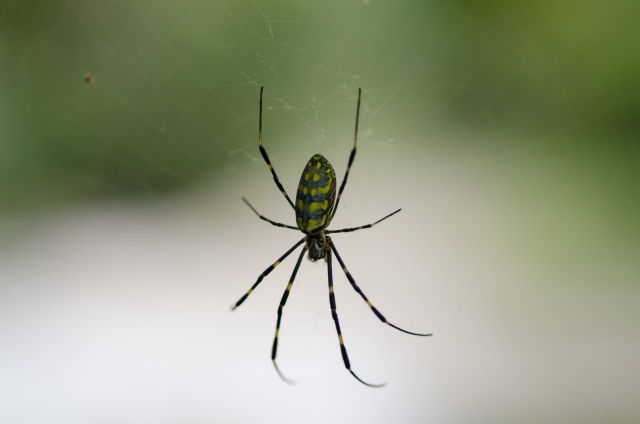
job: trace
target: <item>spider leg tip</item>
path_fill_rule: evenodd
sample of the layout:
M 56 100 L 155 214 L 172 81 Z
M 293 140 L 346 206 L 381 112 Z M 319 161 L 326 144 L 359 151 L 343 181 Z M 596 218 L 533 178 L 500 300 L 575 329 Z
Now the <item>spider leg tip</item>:
M 368 383 L 364 381 L 355 374 L 351 369 L 352 368 L 347 368 L 348 370 L 351 374 L 354 377 L 361 383 L 367 386 L 375 388 L 380 388 L 386 386 L 387 383 L 375 384 Z
M 287 378 L 283 375 L 279 369 L 275 360 L 274 358 L 272 361 L 277 372 L 280 378 L 286 383 L 290 385 L 295 386 L 296 384 L 297 383 L 293 380 Z

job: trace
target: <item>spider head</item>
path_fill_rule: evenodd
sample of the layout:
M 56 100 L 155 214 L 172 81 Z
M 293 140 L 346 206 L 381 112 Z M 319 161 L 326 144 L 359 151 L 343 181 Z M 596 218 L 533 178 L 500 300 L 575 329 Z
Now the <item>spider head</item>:
M 308 257 L 311 261 L 314 261 L 325 258 L 326 252 L 326 239 L 323 231 L 318 234 L 307 236 Z

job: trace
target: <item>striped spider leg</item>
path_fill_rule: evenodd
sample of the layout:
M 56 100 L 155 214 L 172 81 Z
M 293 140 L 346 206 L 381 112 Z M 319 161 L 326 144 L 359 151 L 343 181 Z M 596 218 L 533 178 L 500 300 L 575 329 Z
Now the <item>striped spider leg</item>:
M 262 109 L 263 87 L 260 92 L 259 137 L 259 150 L 272 175 L 276 185 L 295 212 L 297 227 L 273 221 L 260 214 L 243 196 L 242 200 L 259 218 L 275 226 L 301 231 L 305 236 L 265 270 L 247 292 L 237 301 L 232 310 L 241 305 L 267 275 L 301 245 L 304 244 L 282 297 L 278 308 L 275 334 L 271 355 L 272 361 L 280 378 L 288 383 L 293 383 L 282 374 L 276 362 L 277 349 L 283 310 L 305 253 L 312 262 L 323 259 L 327 262 L 330 307 L 337 333 L 343 362 L 350 374 L 363 384 L 372 387 L 381 387 L 386 384 L 371 384 L 364 381 L 353 372 L 346 349 L 338 317 L 333 282 L 332 257 L 335 256 L 353 289 L 360 295 L 380 321 L 399 331 L 416 336 L 429 336 L 433 334 L 424 334 L 407 331 L 389 322 L 369 300 L 357 284 L 341 258 L 329 234 L 344 233 L 370 228 L 398 213 L 399 209 L 372 223 L 361 226 L 334 230 L 326 230 L 336 213 L 339 202 L 346 185 L 350 170 L 355 158 L 357 148 L 358 126 L 362 90 L 358 89 L 358 97 L 354 141 L 343 180 L 336 196 L 336 174 L 330 162 L 320 154 L 313 155 L 303 170 L 296 192 L 295 204 L 290 198 L 279 180 L 262 143 Z

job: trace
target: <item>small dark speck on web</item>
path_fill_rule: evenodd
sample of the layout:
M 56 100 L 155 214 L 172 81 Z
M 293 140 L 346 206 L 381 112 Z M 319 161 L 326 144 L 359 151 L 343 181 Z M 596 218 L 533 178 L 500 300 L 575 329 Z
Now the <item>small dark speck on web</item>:
M 91 73 L 87 72 L 86 72 L 83 77 L 85 82 L 89 85 L 93 85 L 95 83 L 95 79 L 93 75 Z

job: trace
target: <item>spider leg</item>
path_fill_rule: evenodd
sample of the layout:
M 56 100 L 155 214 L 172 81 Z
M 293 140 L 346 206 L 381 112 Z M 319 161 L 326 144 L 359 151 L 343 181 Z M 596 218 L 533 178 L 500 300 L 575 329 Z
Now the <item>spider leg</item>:
M 244 302 L 247 298 L 263 279 L 265 277 L 277 266 L 297 248 L 300 244 L 305 243 L 306 237 L 297 243 L 283 255 L 275 262 L 266 269 L 258 278 L 254 285 L 249 289 L 247 293 L 243 295 L 231 309 L 234 310 Z
M 256 209 L 243 197 L 242 198 L 242 199 L 251 209 L 259 218 L 270 223 L 275 226 L 297 230 L 299 230 L 297 227 L 291 226 L 273 221 L 265 217 L 258 213 Z
M 401 209 L 398 209 L 392 213 L 373 223 L 362 226 L 350 228 L 346 228 L 337 230 L 331 230 L 325 231 L 326 234 L 330 234 L 341 233 L 351 232 L 363 229 L 367 229 L 372 227 L 384 220 L 388 218 L 401 211 Z
M 259 131 L 259 149 L 262 156 L 270 170 L 272 174 L 274 181 L 278 188 L 284 196 L 292 208 L 295 210 L 294 205 L 280 182 L 276 173 L 272 165 L 265 149 L 262 144 L 262 107 L 263 91 L 263 87 L 261 87 L 260 94 Z
M 372 387 L 383 387 L 386 383 L 376 385 L 368 383 L 359 378 L 352 370 L 346 348 L 344 344 L 337 313 L 337 309 L 335 300 L 333 284 L 332 270 L 331 251 L 327 251 L 328 276 L 329 296 L 331 312 L 336 328 L 340 345 L 341 352 L 344 364 L 348 371 L 360 382 L 365 385 Z
M 431 336 L 431 333 L 427 334 L 416 333 L 405 330 L 387 321 L 385 317 L 373 306 L 366 296 L 358 286 L 348 270 L 347 269 L 343 261 L 337 251 L 333 242 L 329 241 L 331 249 L 335 254 L 337 259 L 341 266 L 343 271 L 354 289 L 364 300 L 371 309 L 376 316 L 384 323 L 398 330 L 408 334 L 419 336 Z
M 358 131 L 359 116 L 361 97 L 361 90 L 359 87 L 358 95 L 357 112 L 356 116 L 355 131 L 353 148 L 352 148 L 348 162 L 347 167 L 344 178 L 342 182 L 337 196 L 336 201 L 331 217 L 328 221 L 331 221 L 337 211 L 339 202 L 343 191 L 346 185 L 347 179 L 356 154 Z
M 277 365 L 276 360 L 277 349 L 279 332 L 281 321 L 282 316 L 282 312 L 287 300 L 294 281 L 302 261 L 304 255 L 307 250 L 306 244 L 300 254 L 292 274 L 290 280 L 282 297 L 280 303 L 278 310 L 278 315 L 275 333 L 274 340 L 272 348 L 272 360 L 278 374 L 282 380 L 289 384 L 294 384 L 293 381 L 285 377 L 280 371 Z

